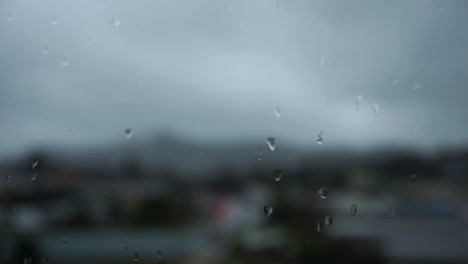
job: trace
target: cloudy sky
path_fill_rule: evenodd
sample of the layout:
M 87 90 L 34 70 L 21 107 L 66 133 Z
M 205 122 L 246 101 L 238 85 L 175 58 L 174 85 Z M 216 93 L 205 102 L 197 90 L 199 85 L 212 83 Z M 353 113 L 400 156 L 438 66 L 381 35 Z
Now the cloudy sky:
M 468 29 L 468 1 L 386 1 L 234 0 L 46 0 L 5 0 L 0 2 L 0 153 L 20 152 L 27 145 L 53 144 L 79 147 L 87 145 L 112 144 L 125 141 L 124 128 L 131 128 L 135 131 L 132 140 L 149 137 L 160 132 L 171 132 L 199 142 L 237 142 L 245 140 L 263 142 L 266 136 L 276 136 L 278 143 L 317 147 L 315 141 L 320 131 L 324 131 L 324 145 L 363 148 L 388 144 L 423 146 L 457 145 L 468 141 Z M 356 112 L 356 98 L 359 94 L 363 97 Z M 282 115 L 276 118 L 274 110 L 278 105 Z M 378 107 L 377 118 L 372 108 L 376 103 Z

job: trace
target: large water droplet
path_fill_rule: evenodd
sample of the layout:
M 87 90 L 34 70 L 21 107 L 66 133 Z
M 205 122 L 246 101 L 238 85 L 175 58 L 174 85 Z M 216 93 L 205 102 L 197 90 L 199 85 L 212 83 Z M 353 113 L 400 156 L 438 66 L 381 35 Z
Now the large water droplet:
M 276 141 L 274 137 L 268 137 L 267 139 L 266 137 L 266 142 L 268 146 L 271 151 L 274 151 L 276 147 Z
M 411 174 L 410 176 L 409 174 L 410 183 L 411 183 L 415 182 L 418 178 L 418 175 L 416 174 Z
M 325 57 L 323 56 L 321 56 L 320 61 L 320 66 L 324 66 L 325 61 Z
M 111 19 L 111 22 L 113 26 L 118 27 L 120 26 L 120 21 L 117 17 L 113 16 Z
M 377 103 L 374 103 L 372 106 L 372 108 L 375 118 L 378 118 L 379 106 Z
M 319 195 L 322 199 L 326 199 L 328 196 L 328 191 L 326 187 L 321 187 L 318 192 Z
M 357 205 L 355 204 L 351 204 L 350 209 L 352 217 L 353 216 L 355 216 L 357 212 Z
M 37 160 L 35 160 L 31 162 L 32 171 L 33 169 L 34 171 L 39 163 L 39 161 Z
M 61 240 L 62 244 L 65 244 L 69 242 L 69 239 L 67 237 L 63 237 Z
M 47 55 L 49 52 L 49 50 L 47 46 L 44 46 L 42 50 L 42 54 L 45 55 Z
M 145 84 L 145 81 L 143 77 L 140 77 L 138 81 L 138 85 L 142 86 L 143 85 Z
M 49 262 L 47 257 L 45 257 L 42 259 L 42 263 L 44 264 L 48 264 L 48 262 Z
M 318 143 L 316 144 L 322 145 L 323 143 L 323 136 L 324 132 L 322 131 L 321 130 L 316 141 Z
M 281 110 L 279 106 L 275 106 L 274 112 L 276 117 L 280 117 L 281 115 Z
M 126 139 L 130 139 L 131 138 L 133 134 L 133 130 L 129 128 L 126 128 L 124 131 Z
M 421 88 L 421 84 L 418 82 L 414 82 L 412 87 L 410 88 L 413 90 L 419 90 Z
M 157 250 L 157 252 L 156 253 L 158 258 L 161 259 L 162 259 L 162 251 L 161 250 Z
M 275 169 L 273 172 L 273 174 L 275 181 L 278 181 L 276 182 L 280 181 L 284 173 L 281 169 Z
M 70 62 L 68 59 L 69 58 L 63 57 L 61 60 L 61 65 L 64 67 L 69 66 Z
M 363 96 L 362 98 L 362 95 L 357 95 L 356 98 L 355 103 L 355 107 L 356 111 L 360 111 L 360 107 L 362 100 Z
M 37 178 L 37 173 L 35 172 L 31 174 L 31 179 L 30 177 L 31 181 L 35 181 Z
M 272 215 L 273 211 L 273 207 L 269 205 L 265 205 L 267 206 L 264 206 L 264 212 L 265 216 L 269 217 L 270 216 Z
M 133 261 L 136 262 L 140 261 L 140 257 L 138 253 L 134 253 L 133 257 Z
M 56 16 L 52 16 L 50 20 L 50 24 L 54 26 L 57 25 L 59 20 L 58 19 Z
M 333 220 L 332 216 L 326 216 L 325 219 L 325 224 L 328 225 L 332 225 L 333 224 Z
M 323 230 L 323 222 L 320 220 L 318 220 L 317 223 L 317 230 L 318 232 L 322 232 Z
M 445 7 L 441 4 L 437 4 L 437 8 L 436 6 L 437 10 L 437 12 L 442 13 L 445 11 Z
M 8 13 L 7 16 L 7 21 L 11 23 L 12 22 L 14 21 L 14 18 L 12 14 L 10 13 Z
M 11 181 L 11 176 L 12 175 L 8 174 L 7 173 L 6 178 L 7 183 L 10 183 Z
M 91 46 L 92 42 L 90 37 L 86 37 L 85 42 L 86 46 Z
M 394 80 L 391 85 L 393 86 L 397 85 L 400 81 L 400 80 L 401 79 L 398 78 L 394 79 Z
M 32 258 L 25 257 L 23 261 L 24 264 L 31 264 L 32 262 Z

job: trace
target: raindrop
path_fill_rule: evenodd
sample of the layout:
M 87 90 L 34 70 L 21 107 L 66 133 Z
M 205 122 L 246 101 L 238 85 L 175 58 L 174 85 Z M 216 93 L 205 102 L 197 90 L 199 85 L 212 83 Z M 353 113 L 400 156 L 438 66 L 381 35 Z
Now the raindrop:
M 332 225 L 333 224 L 333 220 L 332 216 L 326 216 L 325 219 L 325 224 L 328 225 Z
M 124 131 L 126 139 L 130 139 L 131 138 L 133 134 L 133 130 L 129 128 L 126 128 Z
M 279 106 L 275 106 L 274 112 L 276 117 L 280 117 L 281 115 L 281 110 Z
M 393 86 L 397 85 L 400 81 L 399 77 L 398 79 L 397 77 L 392 83 L 391 85 Z
M 439 4 L 437 4 L 437 12 L 442 13 L 445 11 L 445 7 L 443 5 Z
M 85 41 L 86 45 L 87 46 L 91 46 L 92 42 L 91 43 L 91 38 L 90 37 L 86 37 Z
M 360 105 L 362 101 L 362 97 L 363 99 L 362 95 L 358 95 L 356 96 L 355 107 L 356 111 L 360 111 Z
M 263 153 L 263 149 L 261 146 L 258 150 L 257 157 L 258 160 L 260 161 L 262 158 Z
M 418 82 L 414 82 L 412 87 L 410 88 L 413 90 L 419 90 L 421 88 L 421 84 Z
M 11 175 L 9 174 L 7 174 L 6 179 L 7 183 L 10 183 L 11 181 Z
M 162 251 L 161 250 L 157 250 L 157 252 L 156 253 L 158 258 L 161 259 L 162 259 Z
M 374 113 L 376 119 L 377 117 L 378 119 L 379 105 L 377 103 L 375 103 L 372 105 L 372 109 Z
M 273 207 L 269 205 L 265 205 L 267 206 L 264 206 L 264 212 L 265 216 L 269 217 L 270 216 L 272 215 L 273 211 Z
M 120 21 L 117 17 L 113 16 L 111 19 L 112 24 L 116 27 L 119 27 L 120 25 Z
M 321 56 L 320 61 L 320 66 L 324 66 L 325 61 L 325 57 L 323 56 Z
M 61 65 L 64 67 L 69 66 L 70 62 L 66 57 L 63 57 L 61 61 Z
M 38 160 L 34 160 L 33 162 L 32 160 L 31 166 L 34 171 L 35 169 L 39 163 L 39 161 Z
M 138 253 L 134 253 L 133 258 L 133 262 L 137 262 L 140 261 L 140 258 Z
M 112 191 L 109 195 L 108 193 L 107 200 L 108 202 L 112 202 L 113 198 L 113 194 Z
M 320 220 L 318 220 L 317 223 L 317 230 L 318 232 L 322 232 L 323 230 L 323 222 Z
M 412 183 L 416 181 L 418 179 L 418 175 L 414 174 L 410 174 L 412 175 L 409 175 L 410 181 L 410 183 Z
M 44 46 L 42 50 L 42 54 L 45 55 L 47 55 L 49 52 L 49 50 L 47 46 Z
M 266 137 L 266 142 L 268 146 L 271 151 L 274 151 L 276 147 L 276 141 L 274 137 L 268 137 L 267 139 Z
M 25 257 L 23 263 L 26 264 L 31 264 L 32 263 L 32 259 L 30 258 Z
M 138 84 L 141 86 L 145 84 L 145 81 L 143 77 L 142 77 L 138 80 Z
M 278 181 L 276 182 L 280 181 L 284 173 L 281 169 L 275 169 L 273 172 L 273 174 L 275 181 Z
M 328 191 L 326 187 L 321 187 L 318 192 L 319 196 L 323 199 L 329 198 L 328 197 Z
M 62 244 L 65 244 L 69 242 L 69 239 L 65 237 L 64 236 L 61 240 Z
M 31 174 L 31 181 L 35 181 L 37 179 L 37 175 L 35 172 Z
M 276 0 L 276 6 L 277 8 L 281 8 L 281 0 Z
M 42 261 L 43 264 L 48 264 L 48 262 L 49 262 L 47 257 L 44 257 Z
M 10 13 L 8 13 L 7 16 L 7 21 L 11 23 L 12 22 L 14 21 L 14 18 L 12 14 Z
M 129 249 L 128 244 L 128 237 L 127 237 L 124 239 L 125 247 L 124 246 L 125 250 L 128 250 Z
M 352 217 L 353 216 L 355 216 L 357 212 L 357 205 L 355 204 L 351 204 L 350 209 Z
M 316 144 L 322 145 L 323 143 L 323 133 L 325 132 L 321 131 L 320 132 L 316 141 L 318 143 Z
M 52 16 L 50 20 L 50 24 L 54 26 L 58 24 L 58 18 L 56 16 Z

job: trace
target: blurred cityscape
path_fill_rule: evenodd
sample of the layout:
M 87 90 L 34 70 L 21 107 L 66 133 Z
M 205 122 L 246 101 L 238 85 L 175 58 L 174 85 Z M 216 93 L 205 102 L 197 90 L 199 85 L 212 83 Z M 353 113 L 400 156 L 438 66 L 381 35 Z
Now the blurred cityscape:
M 467 191 L 468 148 L 441 149 L 430 154 L 406 149 L 379 149 L 358 152 L 349 150 L 320 148 L 314 151 L 283 147 L 271 151 L 266 143 L 213 145 L 199 144 L 167 135 L 139 144 L 127 144 L 132 138 L 120 145 L 77 151 L 41 148 L 1 161 L 0 202 L 0 263 L 192 263 L 465 263 L 468 259 L 468 195 Z

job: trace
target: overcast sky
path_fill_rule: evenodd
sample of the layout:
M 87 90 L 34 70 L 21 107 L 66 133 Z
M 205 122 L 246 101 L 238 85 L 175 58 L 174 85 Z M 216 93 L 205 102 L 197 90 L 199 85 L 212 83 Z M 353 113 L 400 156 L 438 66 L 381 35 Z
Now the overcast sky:
M 315 141 L 320 131 L 324 131 L 324 145 L 363 148 L 388 144 L 431 146 L 464 143 L 468 137 L 468 1 L 402 1 L 220 0 L 71 0 L 3 0 L 0 6 L 0 153 L 20 152 L 25 145 L 52 144 L 76 146 L 112 144 L 126 140 L 123 130 L 130 127 L 135 131 L 132 139 L 148 137 L 162 131 L 179 134 L 195 141 L 210 142 L 262 141 L 269 136 L 276 136 L 279 145 L 289 143 L 317 147 Z M 362 95 L 360 111 L 356 111 L 356 95 Z M 275 105 L 281 108 L 281 117 L 274 116 Z M 372 109 L 372 104 L 378 104 L 377 119 Z

